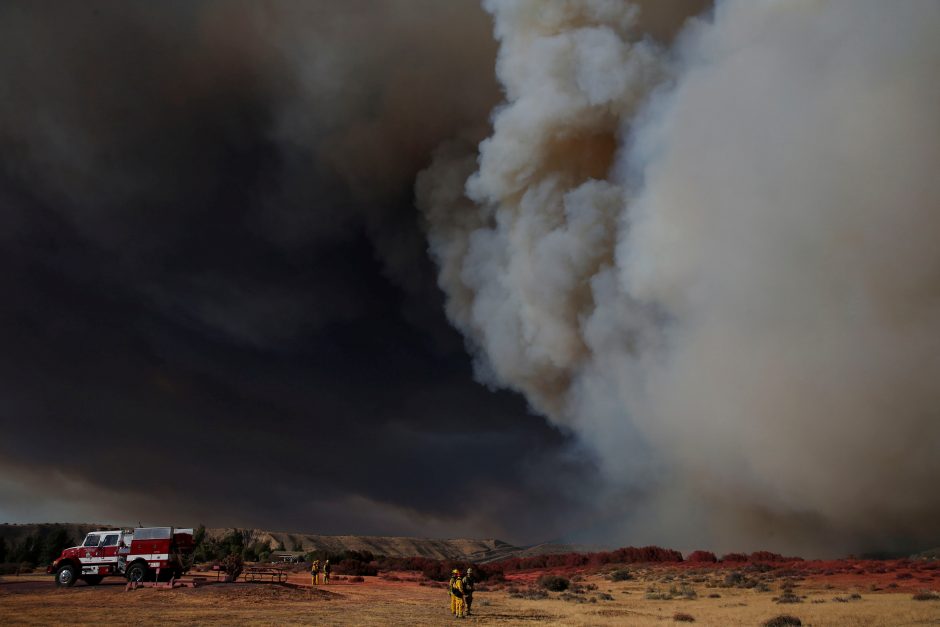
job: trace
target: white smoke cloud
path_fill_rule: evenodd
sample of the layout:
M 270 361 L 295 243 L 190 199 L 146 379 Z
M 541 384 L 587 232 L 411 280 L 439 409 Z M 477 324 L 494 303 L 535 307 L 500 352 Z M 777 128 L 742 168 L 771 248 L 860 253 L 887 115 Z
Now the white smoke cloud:
M 936 482 L 940 474 L 940 246 L 940 197 L 933 179 L 940 156 L 940 89 L 934 75 L 940 64 L 940 4 L 923 2 L 724 0 L 710 16 L 693 20 L 671 51 L 643 36 L 643 5 L 606 1 L 558 2 L 487 0 L 500 44 L 497 72 L 508 100 L 494 112 L 492 134 L 480 144 L 478 158 L 458 141 L 444 146 L 416 184 L 450 317 L 474 350 L 481 381 L 522 391 L 536 410 L 578 434 L 595 451 L 610 483 L 603 496 L 641 489 L 648 495 L 642 513 L 632 512 L 629 529 L 636 537 L 665 542 L 702 541 L 721 548 L 761 542 L 775 548 L 819 550 L 823 541 L 831 552 L 878 541 L 925 542 L 940 521 Z

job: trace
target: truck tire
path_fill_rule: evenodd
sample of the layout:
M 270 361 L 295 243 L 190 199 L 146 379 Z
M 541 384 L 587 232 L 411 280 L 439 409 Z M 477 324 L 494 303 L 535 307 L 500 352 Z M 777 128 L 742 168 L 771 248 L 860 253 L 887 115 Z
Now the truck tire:
M 81 578 L 89 585 L 95 586 L 101 583 L 103 577 L 100 575 L 87 575 Z
M 55 576 L 55 582 L 57 587 L 70 587 L 74 585 L 78 577 L 76 567 L 70 564 L 66 564 L 57 569 Z
M 149 568 L 142 562 L 137 562 L 128 567 L 126 574 L 128 581 L 136 583 L 145 581 L 149 575 Z

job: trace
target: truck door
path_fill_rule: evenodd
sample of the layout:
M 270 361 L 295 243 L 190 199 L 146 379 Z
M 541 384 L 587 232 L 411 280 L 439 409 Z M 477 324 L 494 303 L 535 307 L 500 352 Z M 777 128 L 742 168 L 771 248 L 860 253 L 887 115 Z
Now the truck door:
M 104 535 L 98 549 L 99 574 L 103 575 L 114 574 L 123 570 L 119 564 L 119 548 L 120 532 L 109 533 Z
M 99 557 L 109 558 L 109 561 L 117 561 L 118 547 L 120 534 L 117 532 L 105 535 L 99 547 Z
M 82 545 L 80 553 L 80 558 L 83 564 L 96 562 L 99 555 L 99 547 L 102 537 L 98 534 L 93 534 L 91 533 L 87 535 L 85 540 Z

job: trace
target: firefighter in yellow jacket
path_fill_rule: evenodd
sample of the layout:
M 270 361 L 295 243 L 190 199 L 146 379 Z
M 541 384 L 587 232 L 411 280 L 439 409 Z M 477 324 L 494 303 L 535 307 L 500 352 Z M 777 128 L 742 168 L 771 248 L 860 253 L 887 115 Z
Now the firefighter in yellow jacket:
M 447 582 L 447 595 L 450 599 L 450 613 L 452 614 L 457 611 L 456 605 L 457 597 L 454 596 L 454 580 L 460 576 L 460 571 L 455 568 L 455 569 L 450 572 L 450 581 Z
M 451 606 L 455 617 L 462 618 L 464 615 L 464 597 L 463 586 L 459 571 L 455 568 L 452 572 L 452 577 L 449 584 L 452 601 Z
M 448 585 L 448 594 L 450 602 L 450 613 L 455 615 L 456 609 L 456 598 L 454 592 L 455 581 L 459 576 L 459 571 L 456 569 L 454 569 L 449 580 Z
M 319 560 L 315 560 L 312 562 L 311 571 L 312 585 L 317 585 L 319 582 Z

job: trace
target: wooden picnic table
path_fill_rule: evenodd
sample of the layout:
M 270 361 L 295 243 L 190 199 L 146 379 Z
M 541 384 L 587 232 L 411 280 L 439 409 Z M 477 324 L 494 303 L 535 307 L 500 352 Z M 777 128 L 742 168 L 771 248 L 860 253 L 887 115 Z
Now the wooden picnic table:
M 288 573 L 283 569 L 271 567 L 246 567 L 243 571 L 242 575 L 244 582 L 251 582 L 256 581 L 260 582 L 268 579 L 272 582 L 282 583 L 287 580 Z

